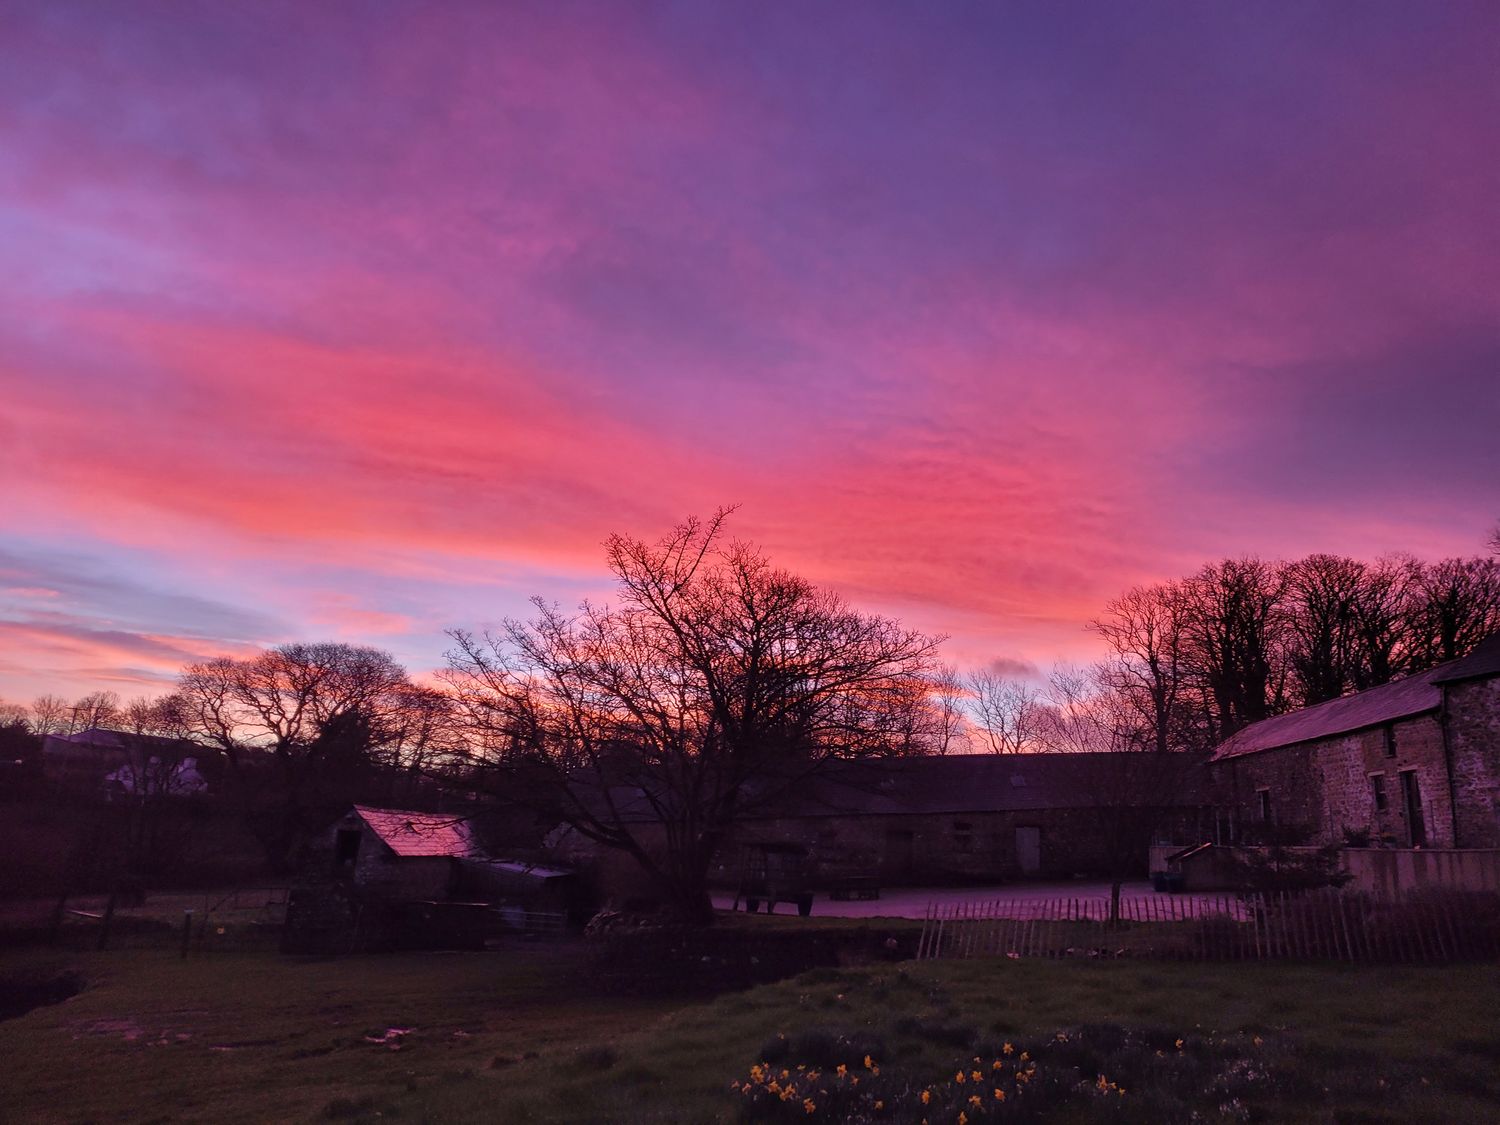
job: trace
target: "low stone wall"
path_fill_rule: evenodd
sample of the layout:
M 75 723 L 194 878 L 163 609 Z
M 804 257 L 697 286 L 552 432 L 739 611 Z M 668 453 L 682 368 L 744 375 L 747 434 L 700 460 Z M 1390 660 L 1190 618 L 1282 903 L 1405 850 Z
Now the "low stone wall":
M 1420 889 L 1437 888 L 1459 891 L 1500 891 L 1500 849 L 1439 849 L 1346 848 L 1341 852 L 1344 866 L 1353 877 L 1346 889 L 1392 898 Z M 1185 891 L 1231 889 L 1229 860 L 1235 848 L 1217 846 L 1202 850 L 1179 867 L 1186 878 Z M 1168 870 L 1167 857 L 1182 849 L 1176 846 L 1152 845 L 1149 856 L 1153 871 Z M 1290 848 L 1291 852 L 1312 852 L 1313 848 Z
M 1500 849 L 1344 849 L 1344 863 L 1354 877 L 1349 888 L 1389 897 L 1427 888 L 1439 888 L 1468 891 L 1500 891 Z

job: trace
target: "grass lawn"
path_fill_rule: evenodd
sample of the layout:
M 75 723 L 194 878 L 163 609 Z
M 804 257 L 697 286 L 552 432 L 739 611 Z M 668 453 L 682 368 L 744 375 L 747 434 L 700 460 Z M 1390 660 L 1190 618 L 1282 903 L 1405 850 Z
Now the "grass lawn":
M 814 972 L 792 980 L 708 1001 L 595 997 L 587 984 L 580 948 L 525 948 L 489 954 L 412 954 L 334 959 L 288 958 L 270 954 L 212 954 L 181 961 L 168 952 L 0 953 L 0 980 L 75 968 L 89 982 L 79 996 L 0 1023 L 0 1119 L 8 1121 L 273 1121 L 335 1119 L 425 1121 L 732 1121 L 742 1100 L 727 1087 L 787 1035 L 795 1045 L 814 1027 L 880 1043 L 885 1068 L 930 1083 L 968 1056 L 973 1040 L 1049 1043 L 1058 1031 L 1096 1023 L 1155 1030 L 1170 1056 L 1172 1037 L 1185 1037 L 1187 1052 L 1229 1034 L 1263 1037 L 1273 1081 L 1245 1106 L 1249 1119 L 1412 1122 L 1500 1120 L 1500 967 L 1351 968 L 1328 966 L 999 961 L 904 964 Z M 1063 1115 L 1062 1120 L 1128 1119 L 1132 1095 L 1108 1104 L 1110 1117 Z

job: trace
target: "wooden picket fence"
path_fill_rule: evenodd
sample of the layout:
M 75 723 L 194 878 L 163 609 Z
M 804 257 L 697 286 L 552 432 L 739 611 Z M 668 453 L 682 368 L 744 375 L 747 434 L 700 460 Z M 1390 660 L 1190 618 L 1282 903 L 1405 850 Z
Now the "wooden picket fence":
M 1100 958 L 1122 957 L 1187 960 L 1330 960 L 1356 962 L 1445 963 L 1500 958 L 1500 894 L 1489 892 L 1424 891 L 1393 899 L 1329 889 L 1296 893 L 1233 895 L 1158 895 L 1121 898 L 1117 917 L 1112 919 L 1109 899 L 992 900 L 928 906 L 918 947 L 918 959 L 995 957 Z

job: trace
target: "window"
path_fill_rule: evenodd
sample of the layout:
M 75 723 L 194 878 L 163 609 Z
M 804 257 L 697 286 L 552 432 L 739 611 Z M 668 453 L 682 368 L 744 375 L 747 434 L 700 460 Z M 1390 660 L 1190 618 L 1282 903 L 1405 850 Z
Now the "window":
M 1259 820 L 1268 824 L 1272 819 L 1272 812 L 1270 790 L 1266 788 L 1257 789 L 1257 800 Z
M 1378 772 L 1369 775 L 1371 784 L 1374 807 L 1377 812 L 1384 811 L 1388 808 L 1388 802 L 1385 785 L 1385 774 Z
M 1393 725 L 1383 728 L 1384 751 L 1387 758 L 1393 758 L 1397 756 L 1397 742 L 1395 729 Z

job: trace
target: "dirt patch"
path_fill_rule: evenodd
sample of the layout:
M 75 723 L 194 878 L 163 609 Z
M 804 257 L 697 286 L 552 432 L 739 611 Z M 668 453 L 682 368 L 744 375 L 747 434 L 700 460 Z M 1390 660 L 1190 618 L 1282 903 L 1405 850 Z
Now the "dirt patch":
M 0 1020 L 19 1017 L 34 1009 L 60 1003 L 79 993 L 86 983 L 81 975 L 71 970 L 34 978 L 0 978 Z

